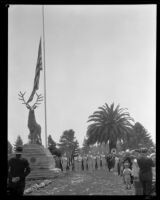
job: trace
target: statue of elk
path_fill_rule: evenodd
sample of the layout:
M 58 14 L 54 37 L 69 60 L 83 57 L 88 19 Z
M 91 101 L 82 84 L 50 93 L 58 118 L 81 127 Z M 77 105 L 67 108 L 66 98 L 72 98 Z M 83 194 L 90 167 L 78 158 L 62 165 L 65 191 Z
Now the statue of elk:
M 21 104 L 25 104 L 27 108 L 28 110 L 29 108 L 28 123 L 28 127 L 30 132 L 28 138 L 30 141 L 30 143 L 35 144 L 42 144 L 41 137 L 41 126 L 36 122 L 35 113 L 34 111 L 43 99 L 42 95 L 40 94 L 39 96 L 36 92 L 37 97 L 36 102 L 32 105 L 34 106 L 30 106 L 28 102 L 25 101 L 24 96 L 26 94 L 21 92 L 18 94 L 20 98 L 18 99 L 20 100 L 24 103 Z

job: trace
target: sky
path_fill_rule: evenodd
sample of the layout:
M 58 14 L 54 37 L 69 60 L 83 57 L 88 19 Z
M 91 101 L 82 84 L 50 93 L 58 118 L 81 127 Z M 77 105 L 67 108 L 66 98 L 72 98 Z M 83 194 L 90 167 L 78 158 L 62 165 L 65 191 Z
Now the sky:
M 154 142 L 156 141 L 156 79 L 156 5 L 48 5 L 44 7 L 45 51 L 46 80 L 47 134 L 50 134 L 55 141 L 59 142 L 60 137 L 65 130 L 74 129 L 75 135 L 81 147 L 86 134 L 88 117 L 101 106 L 106 103 L 110 105 L 113 102 L 123 108 L 127 108 L 130 116 L 134 118 L 135 122 L 139 122 L 148 130 Z M 9 10 L 8 33 L 8 139 L 13 145 L 18 135 L 20 135 L 24 143 L 28 143 L 28 138 L 29 130 L 27 126 L 28 116 L 28 109 L 18 99 L 18 95 L 19 91 L 26 92 L 25 99 L 28 100 L 33 88 L 33 83 L 38 53 L 39 40 L 42 35 L 42 5 L 10 5 Z M 39 125 L 40 123 L 42 129 L 41 134 L 43 146 L 45 143 L 45 125 L 44 102 L 35 110 L 36 120 Z M 40 76 L 39 89 L 36 93 L 44 95 L 44 70 L 42 70 Z M 35 102 L 35 97 L 32 104 Z

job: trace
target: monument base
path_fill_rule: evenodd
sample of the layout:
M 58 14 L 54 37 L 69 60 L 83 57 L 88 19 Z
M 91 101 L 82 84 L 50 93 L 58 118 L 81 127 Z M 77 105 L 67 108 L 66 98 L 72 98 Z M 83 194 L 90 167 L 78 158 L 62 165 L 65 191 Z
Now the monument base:
M 44 147 L 44 146 L 36 144 L 27 144 L 23 145 L 23 150 L 22 157 L 27 159 L 30 165 L 31 170 L 30 174 L 25 178 L 27 179 L 31 179 L 54 178 L 61 172 L 55 168 L 55 161 L 52 155 L 49 150 Z

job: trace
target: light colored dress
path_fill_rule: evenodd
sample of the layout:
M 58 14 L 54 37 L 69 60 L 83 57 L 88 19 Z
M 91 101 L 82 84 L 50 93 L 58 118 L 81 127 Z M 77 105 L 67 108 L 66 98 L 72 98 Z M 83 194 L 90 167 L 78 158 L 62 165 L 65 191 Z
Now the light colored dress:
M 132 173 L 130 168 L 128 167 L 129 168 L 125 168 L 123 171 L 124 180 L 126 185 L 126 188 L 131 188 L 131 175 Z
M 63 172 L 66 172 L 67 164 L 67 160 L 68 160 L 66 156 L 62 156 L 61 160 L 62 164 Z
M 131 172 L 133 177 L 134 177 L 133 182 L 135 195 L 142 195 L 143 193 L 143 191 L 141 183 L 139 179 L 139 167 L 137 161 L 137 159 L 134 159 L 132 164 L 132 168 Z
M 92 159 L 92 155 L 89 155 L 88 158 L 88 171 L 92 172 L 93 168 Z
M 102 166 L 103 169 L 106 169 L 106 159 L 104 154 L 101 154 Z
M 94 170 L 95 170 L 96 162 L 96 156 L 94 156 L 92 157 L 92 161 L 93 167 L 92 165 L 93 169 Z
M 118 166 L 119 158 L 117 157 L 115 157 L 115 163 L 114 168 L 114 172 L 118 172 Z
M 76 157 L 74 157 L 74 171 L 77 172 L 78 170 L 78 158 Z
M 82 169 L 82 157 L 80 156 L 78 156 L 78 171 L 81 171 Z

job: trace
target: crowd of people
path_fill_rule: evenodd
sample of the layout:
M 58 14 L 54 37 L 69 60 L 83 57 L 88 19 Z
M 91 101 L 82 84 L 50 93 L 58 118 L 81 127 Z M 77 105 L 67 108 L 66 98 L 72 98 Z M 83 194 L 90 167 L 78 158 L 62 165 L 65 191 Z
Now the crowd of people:
M 100 153 L 92 153 L 90 150 L 88 154 L 79 154 L 71 159 L 65 152 L 61 157 L 55 157 L 56 167 L 61 169 L 64 173 L 68 170 L 70 171 L 81 172 L 93 173 L 97 170 L 103 170 L 107 173 L 113 172 L 122 178 L 125 185 L 126 189 L 131 189 L 133 185 L 135 191 L 135 195 L 156 195 L 156 153 L 155 149 L 147 149 L 143 148 L 141 149 L 137 149 L 130 151 L 131 150 L 122 151 L 117 153 L 113 152 L 106 154 L 104 152 Z M 25 187 L 25 179 L 31 171 L 28 160 L 22 157 L 21 156 L 23 151 L 23 147 L 17 147 L 15 153 L 15 157 L 9 159 L 8 164 L 8 190 L 9 194 L 14 195 L 23 195 Z
M 99 169 L 109 170 L 109 172 L 111 168 L 113 168 L 115 161 L 114 157 L 115 158 L 114 154 L 109 154 L 106 160 L 106 156 L 104 152 L 100 153 L 91 153 L 91 151 L 90 150 L 88 154 L 79 154 L 72 159 L 69 157 L 68 157 L 66 153 L 63 154 L 61 158 L 57 157 L 55 157 L 56 165 L 57 168 L 61 168 L 62 171 L 65 172 L 68 170 L 78 172 L 83 171 L 87 171 L 91 172 L 95 170 L 101 170 Z
M 121 176 L 125 185 L 126 189 L 130 189 L 134 186 L 135 195 L 151 195 L 156 193 L 156 189 L 155 185 L 156 181 L 156 154 L 155 149 L 149 149 L 141 148 L 143 149 L 128 150 L 117 153 L 111 153 L 105 154 L 104 152 L 100 153 L 91 153 L 91 151 L 87 154 L 79 154 L 72 159 L 72 160 L 68 157 L 66 153 L 63 154 L 61 158 L 55 157 L 56 167 L 60 168 L 64 172 L 68 171 L 82 172 L 84 171 L 93 172 L 96 170 L 104 170 L 108 173 L 113 170 L 118 176 Z

